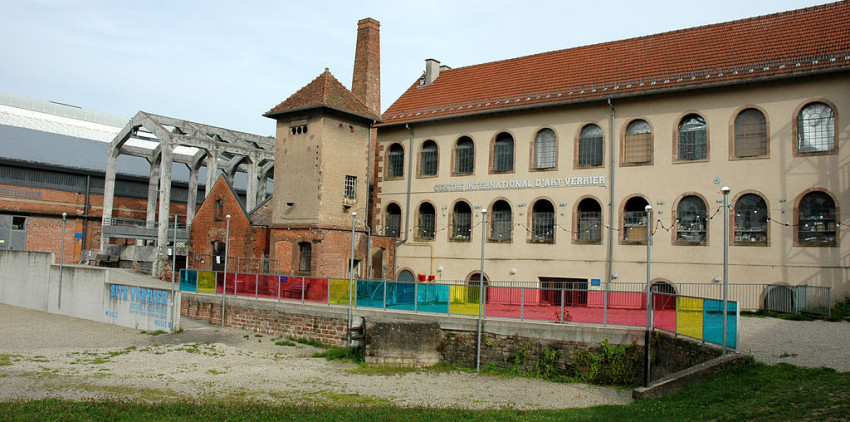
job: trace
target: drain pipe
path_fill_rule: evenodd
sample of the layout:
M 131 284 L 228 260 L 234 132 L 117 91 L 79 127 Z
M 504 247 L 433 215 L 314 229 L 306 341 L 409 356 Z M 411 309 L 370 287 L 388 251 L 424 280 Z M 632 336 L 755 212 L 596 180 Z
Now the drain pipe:
M 372 192 L 370 188 L 372 181 L 371 177 L 372 161 L 372 144 L 373 140 L 372 135 L 373 129 L 376 122 L 374 119 L 369 127 L 367 166 L 367 175 L 366 184 L 367 188 L 366 195 L 365 214 L 364 218 L 365 222 L 365 228 L 367 236 L 367 240 L 365 262 L 366 279 L 370 278 L 370 268 L 371 238 L 371 231 L 370 220 L 373 214 L 370 209 L 370 203 Z
M 413 148 L 414 130 L 407 124 L 405 124 L 405 128 L 409 131 L 408 158 L 407 187 L 405 213 L 405 225 L 403 238 L 394 244 L 393 256 L 392 279 L 395 280 L 397 265 L 397 251 L 398 247 L 406 243 L 408 239 L 409 225 L 410 209 L 412 182 Z
M 609 221 L 608 240 L 606 280 L 606 284 L 603 297 L 603 325 L 607 325 L 608 293 L 613 274 L 614 246 L 614 226 L 615 222 L 614 217 L 614 202 L 615 198 L 614 194 L 615 180 L 615 148 L 616 144 L 615 139 L 615 109 L 609 97 L 607 101 L 611 111 L 610 120 L 610 144 L 609 193 Z

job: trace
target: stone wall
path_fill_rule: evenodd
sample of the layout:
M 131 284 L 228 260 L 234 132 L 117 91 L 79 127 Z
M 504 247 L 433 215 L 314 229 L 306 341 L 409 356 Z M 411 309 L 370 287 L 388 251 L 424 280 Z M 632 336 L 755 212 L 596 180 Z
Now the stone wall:
M 721 355 L 721 349 L 717 346 L 686 338 L 673 336 L 665 333 L 655 332 L 651 340 L 651 351 L 652 355 L 651 370 L 651 379 L 656 380 L 673 373 L 678 372 L 715 358 Z
M 227 297 L 225 305 L 225 325 L 254 332 L 287 337 L 305 338 L 336 346 L 347 346 L 348 330 L 347 310 L 297 304 L 299 305 Z M 221 310 L 221 297 L 183 292 L 181 307 L 181 315 L 219 325 L 222 321 Z

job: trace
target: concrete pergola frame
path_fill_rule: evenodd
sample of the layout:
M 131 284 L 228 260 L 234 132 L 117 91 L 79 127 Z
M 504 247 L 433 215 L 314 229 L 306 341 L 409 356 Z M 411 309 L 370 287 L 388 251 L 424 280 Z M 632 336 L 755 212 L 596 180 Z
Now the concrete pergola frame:
M 190 172 L 186 224 L 191 225 L 195 213 L 198 184 L 198 174 L 201 167 L 207 167 L 206 196 L 211 192 L 219 167 L 231 183 L 236 172 L 247 172 L 246 209 L 251 210 L 266 198 L 266 185 L 274 167 L 274 139 L 261 136 L 139 111 L 122 129 L 109 145 L 105 178 L 102 226 L 111 225 L 113 209 L 118 156 L 122 154 L 146 158 L 151 165 L 146 220 L 149 227 L 153 227 L 157 212 L 156 208 L 158 198 L 171 198 L 172 164 L 176 162 L 185 164 Z M 161 200 L 159 204 L 157 247 L 161 258 L 165 256 L 170 212 L 170 200 Z M 106 247 L 106 238 L 102 238 L 100 248 L 103 253 Z M 182 152 L 174 152 L 178 147 L 191 147 Z M 160 269 L 157 261 L 154 268 L 155 274 Z M 150 136 L 142 136 L 139 132 L 147 132 Z

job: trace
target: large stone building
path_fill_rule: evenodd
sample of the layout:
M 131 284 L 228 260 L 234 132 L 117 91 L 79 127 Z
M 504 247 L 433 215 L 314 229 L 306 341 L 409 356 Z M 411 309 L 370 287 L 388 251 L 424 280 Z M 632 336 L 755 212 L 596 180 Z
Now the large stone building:
M 483 250 L 486 279 L 497 281 L 526 281 L 594 289 L 593 279 L 615 282 L 641 282 L 646 279 L 647 223 L 651 232 L 652 280 L 671 284 L 719 282 L 723 269 L 723 186 L 729 186 L 729 280 L 733 283 L 778 283 L 831 286 L 834 299 L 848 292 L 850 245 L 841 210 L 850 207 L 847 172 L 850 132 L 850 1 L 800 10 L 452 69 L 427 59 L 424 74 L 381 116 L 376 155 L 378 233 L 399 238 L 393 277 L 410 278 L 414 274 L 434 274 L 439 280 L 476 280 Z

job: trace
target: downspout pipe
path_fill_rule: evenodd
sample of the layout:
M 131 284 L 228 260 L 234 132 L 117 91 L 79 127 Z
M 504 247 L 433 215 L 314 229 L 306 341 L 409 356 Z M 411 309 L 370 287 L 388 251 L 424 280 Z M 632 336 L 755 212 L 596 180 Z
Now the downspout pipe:
M 408 239 L 409 227 L 412 180 L 413 151 L 414 129 L 405 123 L 405 127 L 409 132 L 408 159 L 406 201 L 405 210 L 405 223 L 404 234 L 401 240 L 395 243 L 394 243 L 392 275 L 394 280 L 396 276 L 397 264 L 397 251 L 398 247 L 406 243 Z
M 371 185 L 372 187 L 372 178 L 371 174 L 372 164 L 372 145 L 373 141 L 372 132 L 377 121 L 373 120 L 369 127 L 368 146 L 366 187 L 367 187 L 366 195 L 365 214 L 365 228 L 367 236 L 367 240 L 365 262 L 365 278 L 370 278 L 370 260 L 371 248 L 371 218 L 373 215 L 370 208 L 370 202 L 372 194 Z
M 610 285 L 613 275 L 614 245 L 615 238 L 614 233 L 615 217 L 614 212 L 615 190 L 615 170 L 616 152 L 615 148 L 616 144 L 615 137 L 615 109 L 610 98 L 606 99 L 610 109 L 610 142 L 609 189 L 609 221 L 608 240 L 607 261 L 605 294 L 603 296 L 603 308 L 605 311 L 603 317 L 603 325 L 607 324 L 607 311 L 608 305 L 607 301 L 608 297 L 607 291 L 610 290 Z

